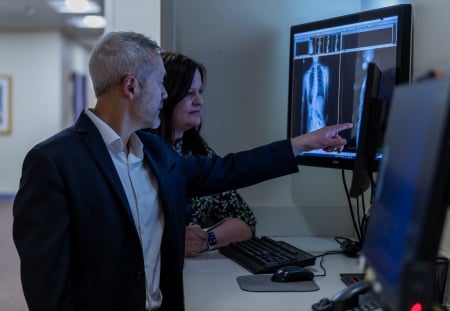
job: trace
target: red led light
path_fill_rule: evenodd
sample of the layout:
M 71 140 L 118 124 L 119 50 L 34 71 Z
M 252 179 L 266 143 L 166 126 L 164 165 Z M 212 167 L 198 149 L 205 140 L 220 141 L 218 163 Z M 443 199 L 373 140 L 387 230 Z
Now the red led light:
M 421 303 L 415 303 L 410 309 L 410 311 L 421 311 L 423 310 L 422 305 Z

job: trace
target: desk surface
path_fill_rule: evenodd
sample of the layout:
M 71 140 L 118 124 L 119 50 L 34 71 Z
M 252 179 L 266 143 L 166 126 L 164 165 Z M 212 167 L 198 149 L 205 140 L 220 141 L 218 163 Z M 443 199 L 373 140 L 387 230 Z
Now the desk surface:
M 236 280 L 238 276 L 252 274 L 232 260 L 224 257 L 219 251 L 215 250 L 200 255 L 199 257 L 186 259 L 184 270 L 184 284 L 186 311 L 253 311 L 280 311 L 289 310 L 306 311 L 311 310 L 311 305 L 325 297 L 330 298 L 338 291 L 346 286 L 339 277 L 339 273 L 356 273 L 361 271 L 358 265 L 358 260 L 354 258 L 349 258 L 342 254 L 326 255 L 323 262 L 327 275 L 324 277 L 318 277 L 314 279 L 321 290 L 310 292 L 250 292 L 241 290 Z M 340 250 L 333 238 L 309 237 L 274 237 L 274 239 L 281 239 L 315 255 L 321 254 L 327 251 Z M 321 258 L 317 258 L 315 266 L 311 267 L 315 274 L 324 274 L 319 264 Z

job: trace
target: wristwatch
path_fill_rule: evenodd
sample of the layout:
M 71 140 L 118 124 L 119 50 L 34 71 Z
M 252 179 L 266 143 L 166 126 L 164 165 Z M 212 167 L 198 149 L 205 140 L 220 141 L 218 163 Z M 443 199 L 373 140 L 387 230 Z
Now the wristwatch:
M 209 248 L 210 250 L 214 248 L 214 247 L 217 243 L 217 240 L 214 232 L 213 231 L 209 231 L 208 234 L 208 242 Z

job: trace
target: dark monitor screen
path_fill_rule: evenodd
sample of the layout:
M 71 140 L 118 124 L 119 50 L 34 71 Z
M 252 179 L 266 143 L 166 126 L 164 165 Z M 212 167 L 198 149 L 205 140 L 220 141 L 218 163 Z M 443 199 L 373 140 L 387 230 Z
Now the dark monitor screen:
M 450 154 L 449 150 L 450 128 L 450 79 L 446 77 L 400 86 L 395 89 L 384 141 L 384 156 L 381 162 L 374 200 L 369 212 L 369 219 L 361 253 L 366 262 L 379 297 L 388 310 L 410 310 L 415 303 L 423 304 L 423 310 L 431 310 L 430 304 L 434 296 L 433 287 L 435 261 L 437 256 L 447 208 L 447 194 L 449 187 Z
M 358 121 L 361 115 L 360 105 L 363 99 L 365 80 L 369 61 L 376 63 L 383 73 L 382 97 L 389 103 L 394 86 L 403 82 L 409 82 L 411 75 L 411 44 L 412 30 L 411 15 L 412 7 L 408 4 L 404 4 L 297 25 L 291 27 L 290 39 L 288 129 L 288 137 L 300 135 L 324 126 L 345 122 L 355 123 L 353 129 L 342 133 L 348 142 L 342 153 L 328 153 L 318 150 L 300 153 L 297 157 L 299 164 L 326 167 L 352 169 L 357 149 Z

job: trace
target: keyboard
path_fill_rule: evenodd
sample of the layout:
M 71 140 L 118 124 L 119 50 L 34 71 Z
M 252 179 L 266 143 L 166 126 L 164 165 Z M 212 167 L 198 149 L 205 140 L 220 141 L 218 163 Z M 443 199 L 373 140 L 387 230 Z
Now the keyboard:
M 348 310 L 355 311 L 383 311 L 383 310 L 377 302 L 373 301 L 369 301 L 365 303 L 351 309 Z
M 286 242 L 275 240 L 265 236 L 260 237 L 254 237 L 253 239 L 242 241 L 232 243 L 219 249 L 222 254 L 239 264 L 251 272 L 255 274 L 273 273 L 280 267 L 288 265 L 295 265 L 303 267 L 310 266 L 315 264 L 316 257 Z

